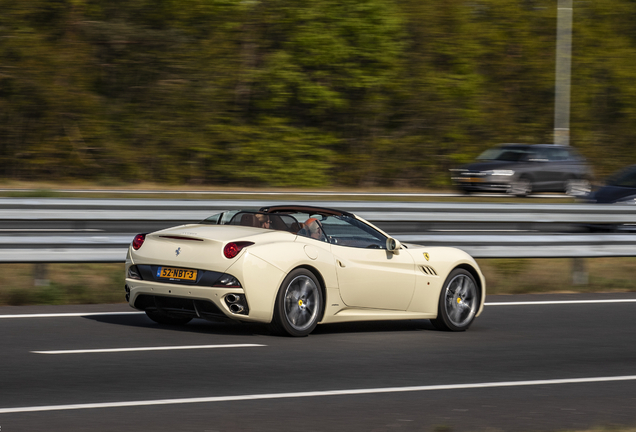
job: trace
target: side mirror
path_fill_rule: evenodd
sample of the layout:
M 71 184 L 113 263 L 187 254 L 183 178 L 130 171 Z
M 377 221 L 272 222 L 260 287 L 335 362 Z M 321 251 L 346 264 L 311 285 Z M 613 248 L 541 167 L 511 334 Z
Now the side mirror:
M 386 248 L 387 250 L 397 254 L 399 250 L 401 247 L 401 243 L 396 239 L 389 237 L 386 241 Z

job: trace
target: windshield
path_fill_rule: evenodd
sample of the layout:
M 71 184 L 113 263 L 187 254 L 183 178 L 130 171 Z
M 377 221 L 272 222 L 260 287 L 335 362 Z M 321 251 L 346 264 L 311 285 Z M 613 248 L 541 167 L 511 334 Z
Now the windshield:
M 297 212 L 281 213 L 272 213 L 249 210 L 234 210 L 214 215 L 200 222 L 204 224 L 225 225 L 235 225 L 266 229 L 285 231 L 301 236 L 336 245 L 359 248 L 365 248 L 386 249 L 386 236 L 369 225 L 350 215 L 327 215 L 316 213 Z
M 487 160 L 510 161 L 515 162 L 524 160 L 528 157 L 529 153 L 527 150 L 519 148 L 493 148 L 485 151 L 479 156 L 476 158 L 479 160 Z
M 372 227 L 353 217 L 342 215 L 340 216 L 329 216 L 324 218 L 321 222 L 323 228 L 331 243 L 336 245 L 360 248 L 365 248 L 386 249 L 386 237 Z
M 295 233 L 302 228 L 294 216 L 286 214 L 271 214 L 263 212 L 250 210 L 233 210 L 214 215 L 200 222 L 204 224 L 229 225 L 236 225 L 277 230 Z

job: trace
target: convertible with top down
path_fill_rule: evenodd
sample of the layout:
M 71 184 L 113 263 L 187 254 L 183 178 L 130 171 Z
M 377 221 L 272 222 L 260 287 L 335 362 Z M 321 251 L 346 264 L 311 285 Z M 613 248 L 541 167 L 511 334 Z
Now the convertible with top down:
M 133 308 L 144 311 L 154 322 L 174 325 L 185 324 L 194 318 L 231 320 L 271 324 L 276 333 L 305 337 L 319 324 L 353 321 L 428 319 L 440 330 L 465 331 L 483 310 L 486 291 L 485 280 L 475 260 L 462 250 L 446 247 L 429 247 L 401 243 L 370 223 L 349 212 L 320 207 L 285 205 L 265 207 L 255 210 L 235 210 L 219 213 L 195 224 L 189 224 L 150 233 L 136 235 L 129 248 L 126 260 L 126 298 Z

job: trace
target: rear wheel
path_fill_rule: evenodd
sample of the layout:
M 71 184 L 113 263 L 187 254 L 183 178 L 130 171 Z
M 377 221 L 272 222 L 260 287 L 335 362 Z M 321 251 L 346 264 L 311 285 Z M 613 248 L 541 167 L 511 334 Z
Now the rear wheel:
M 432 324 L 438 329 L 448 331 L 464 331 L 470 326 L 478 310 L 480 303 L 480 291 L 476 282 L 472 274 L 463 269 L 455 269 L 450 273 L 445 282 L 439 299 L 438 310 L 438 315 L 436 319 L 431 320 Z
M 192 317 L 176 317 L 168 314 L 160 310 L 146 310 L 145 312 L 148 317 L 152 320 L 159 324 L 174 325 L 182 325 L 186 324 L 191 321 Z
M 288 274 L 281 286 L 278 293 L 275 305 L 273 327 L 276 332 L 294 336 L 306 336 L 314 330 L 322 314 L 323 306 L 323 297 L 319 282 L 313 273 L 305 269 L 296 269 Z

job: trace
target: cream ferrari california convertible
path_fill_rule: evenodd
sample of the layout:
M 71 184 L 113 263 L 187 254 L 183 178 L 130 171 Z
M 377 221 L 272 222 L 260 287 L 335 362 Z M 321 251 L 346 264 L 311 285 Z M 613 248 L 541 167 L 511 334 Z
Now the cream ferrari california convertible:
M 309 206 L 274 206 L 254 210 L 237 210 L 220 213 L 196 224 L 190 224 L 136 236 L 129 248 L 126 260 L 126 297 L 131 307 L 144 311 L 150 319 L 162 324 L 184 324 L 197 317 L 211 320 L 228 319 L 247 322 L 270 323 L 277 332 L 294 336 L 306 336 L 319 324 L 350 321 L 430 319 L 437 329 L 455 331 L 466 330 L 483 309 L 486 290 L 485 280 L 475 260 L 460 249 L 402 244 L 365 220 L 345 211 Z

